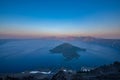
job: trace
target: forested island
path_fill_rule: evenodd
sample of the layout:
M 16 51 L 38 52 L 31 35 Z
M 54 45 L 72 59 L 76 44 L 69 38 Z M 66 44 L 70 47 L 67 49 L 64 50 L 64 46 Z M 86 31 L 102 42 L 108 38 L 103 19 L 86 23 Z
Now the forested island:
M 81 56 L 77 53 L 81 51 L 86 51 L 86 49 L 77 47 L 72 45 L 73 44 L 66 43 L 62 43 L 64 44 L 61 44 L 50 50 L 51 53 L 57 54 L 61 54 L 68 60 L 72 60 L 74 58 L 79 58 Z

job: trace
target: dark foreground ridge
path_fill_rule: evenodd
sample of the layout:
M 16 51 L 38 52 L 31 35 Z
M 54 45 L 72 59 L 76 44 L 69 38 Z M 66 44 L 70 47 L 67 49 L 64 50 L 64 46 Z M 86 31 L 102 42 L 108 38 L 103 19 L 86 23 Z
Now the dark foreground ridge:
M 0 80 L 120 80 L 120 62 L 116 62 L 118 61 L 114 62 L 113 64 L 108 65 L 104 65 L 91 70 L 87 70 L 87 68 L 83 70 L 76 71 L 64 69 L 59 69 L 58 71 L 54 72 L 48 71 L 50 72 L 45 72 L 35 71 L 25 72 L 13 74 L 0 74 Z
M 70 60 L 74 58 L 79 58 L 81 56 L 76 52 L 81 51 L 86 51 L 86 49 L 80 48 L 72 45 L 68 43 L 64 43 L 60 45 L 59 45 L 49 51 L 52 53 L 58 54 L 58 53 L 63 55 L 67 60 Z

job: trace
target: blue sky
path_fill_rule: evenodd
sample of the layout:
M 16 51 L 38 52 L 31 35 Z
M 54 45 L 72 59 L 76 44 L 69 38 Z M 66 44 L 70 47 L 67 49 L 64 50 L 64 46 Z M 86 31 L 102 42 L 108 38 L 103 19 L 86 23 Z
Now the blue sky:
M 33 38 L 47 36 L 91 36 L 107 38 L 120 38 L 120 0 L 0 0 L 0 37 L 3 38 Z

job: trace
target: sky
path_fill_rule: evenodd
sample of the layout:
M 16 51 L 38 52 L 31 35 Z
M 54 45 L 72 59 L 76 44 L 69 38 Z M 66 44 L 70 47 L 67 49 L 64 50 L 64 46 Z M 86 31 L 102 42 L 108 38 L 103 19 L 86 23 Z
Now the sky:
M 53 36 L 58 37 L 77 36 L 89 36 L 105 38 L 120 38 L 120 0 L 0 0 L 0 38 L 31 38 L 48 37 Z

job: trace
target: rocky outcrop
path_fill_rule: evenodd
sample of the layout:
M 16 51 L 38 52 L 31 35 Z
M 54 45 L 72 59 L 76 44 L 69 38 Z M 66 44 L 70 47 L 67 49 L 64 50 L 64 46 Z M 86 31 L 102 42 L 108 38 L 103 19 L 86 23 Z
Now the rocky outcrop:
M 67 80 L 66 76 L 64 72 L 65 71 L 60 71 L 54 75 L 51 80 Z

